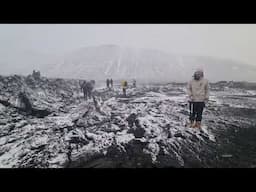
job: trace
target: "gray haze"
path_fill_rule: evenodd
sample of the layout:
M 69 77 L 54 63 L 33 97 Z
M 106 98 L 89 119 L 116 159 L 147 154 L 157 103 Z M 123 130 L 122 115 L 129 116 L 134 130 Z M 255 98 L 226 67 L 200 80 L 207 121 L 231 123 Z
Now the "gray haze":
M 249 65 L 256 66 L 256 55 L 254 52 L 256 49 L 256 25 L 250 24 L 237 24 L 233 25 L 229 24 L 161 24 L 70 24 L 8 24 L 0 24 L 0 65 L 2 74 L 14 73 L 21 72 L 26 74 L 31 66 L 39 68 L 47 68 L 51 65 L 55 65 L 55 60 L 58 64 L 61 58 L 85 47 L 98 46 L 106 44 L 110 44 L 139 49 L 154 49 L 179 56 L 208 56 L 220 59 L 228 59 L 243 65 Z

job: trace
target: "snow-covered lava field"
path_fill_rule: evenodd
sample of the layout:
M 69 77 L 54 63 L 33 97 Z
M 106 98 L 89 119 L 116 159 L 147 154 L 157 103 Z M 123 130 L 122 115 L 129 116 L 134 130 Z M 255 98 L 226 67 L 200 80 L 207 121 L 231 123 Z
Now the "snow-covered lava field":
M 169 83 L 171 84 L 143 85 L 138 83 L 137 88 L 128 88 L 127 97 L 123 97 L 121 87 L 114 82 L 114 90 L 99 87 L 94 90 L 95 99 L 84 100 L 77 80 L 54 79 L 26 77 L 14 75 L 6 77 L 0 76 L 0 168 L 132 168 L 172 168 L 187 167 L 191 168 L 198 167 L 256 167 L 256 90 L 241 86 L 235 88 L 228 83 L 211 84 L 210 100 L 207 104 L 203 115 L 202 130 L 185 127 L 188 121 L 189 110 L 185 84 Z M 18 93 L 25 89 L 34 110 L 30 114 L 19 108 Z

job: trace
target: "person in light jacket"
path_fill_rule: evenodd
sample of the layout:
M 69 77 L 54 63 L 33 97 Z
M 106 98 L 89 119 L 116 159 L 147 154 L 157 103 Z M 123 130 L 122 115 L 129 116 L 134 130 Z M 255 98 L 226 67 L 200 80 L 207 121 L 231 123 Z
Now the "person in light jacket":
M 203 110 L 205 106 L 205 102 L 208 102 L 209 98 L 209 85 L 208 80 L 204 78 L 204 74 L 202 70 L 198 70 L 194 73 L 193 78 L 188 84 L 188 91 L 190 110 L 190 119 L 189 117 L 190 123 L 190 127 L 197 128 L 201 128 L 201 125 Z

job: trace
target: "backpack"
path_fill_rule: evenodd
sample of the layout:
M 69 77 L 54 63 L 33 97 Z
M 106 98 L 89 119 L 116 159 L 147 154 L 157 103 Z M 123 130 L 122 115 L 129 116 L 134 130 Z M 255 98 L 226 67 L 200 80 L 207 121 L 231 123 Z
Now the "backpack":
M 126 87 L 127 85 L 127 81 L 123 81 L 122 84 L 123 87 Z
M 92 82 L 87 82 L 86 85 L 87 90 L 90 90 L 90 92 L 93 88 Z

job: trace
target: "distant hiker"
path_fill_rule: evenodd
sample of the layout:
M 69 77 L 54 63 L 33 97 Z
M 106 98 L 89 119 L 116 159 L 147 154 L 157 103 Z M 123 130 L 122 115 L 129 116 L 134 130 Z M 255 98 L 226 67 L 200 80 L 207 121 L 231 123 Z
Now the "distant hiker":
M 123 92 L 123 95 L 126 96 L 126 90 L 128 86 L 128 84 L 126 80 L 122 81 L 122 84 L 121 84 Z
M 90 100 L 92 96 L 92 92 L 94 88 L 95 82 L 96 81 L 92 80 L 88 82 L 87 82 L 86 86 L 87 90 L 87 95 Z
M 110 85 L 112 89 L 113 87 L 113 81 L 114 80 L 110 79 Z
M 93 90 L 95 85 L 95 81 L 93 80 L 86 82 L 85 80 L 82 87 L 84 95 L 84 99 L 87 100 L 89 98 L 90 100 L 92 96 L 92 92 Z
M 108 78 L 106 81 L 106 85 L 109 90 L 110 81 Z
M 137 80 L 133 79 L 133 87 L 136 88 L 136 81 Z
M 83 91 L 83 86 L 86 81 L 80 80 L 79 79 L 79 84 L 81 91 L 82 93 Z
M 208 80 L 204 78 L 204 74 L 202 70 L 197 70 L 194 74 L 193 78 L 188 84 L 188 94 L 189 98 L 190 114 L 190 127 L 197 128 L 201 128 L 201 123 L 203 110 L 205 106 L 205 101 L 206 103 L 209 99 L 209 85 Z
M 81 89 L 82 93 L 83 91 L 84 99 L 86 94 L 85 84 L 86 86 L 86 81 L 81 81 L 80 85 Z
M 81 87 L 84 97 L 84 99 L 88 100 L 87 99 L 87 94 L 88 96 L 87 90 L 87 86 L 86 88 L 87 82 L 85 81 L 83 81 L 82 85 L 81 83 Z

